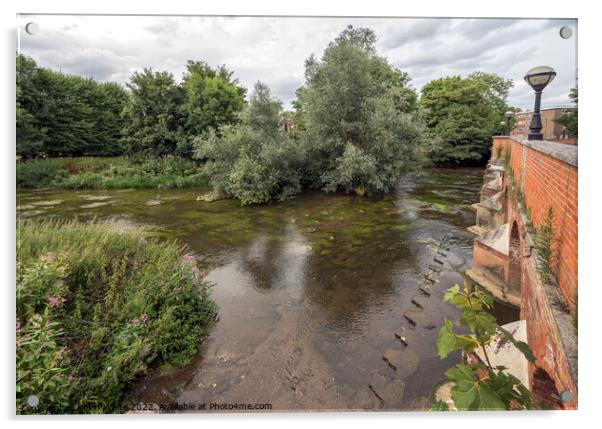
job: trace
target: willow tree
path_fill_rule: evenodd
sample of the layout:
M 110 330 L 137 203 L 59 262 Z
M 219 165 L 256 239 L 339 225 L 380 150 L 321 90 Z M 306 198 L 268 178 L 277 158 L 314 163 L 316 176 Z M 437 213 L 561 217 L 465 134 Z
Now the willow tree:
M 413 113 L 416 103 L 416 92 L 408 86 L 409 80 L 408 74 L 392 67 L 385 58 L 378 56 L 375 47 L 376 37 L 373 30 L 348 26 L 327 48 L 319 61 L 312 55 L 305 62 L 305 84 L 298 92 L 297 107 L 304 112 L 305 146 L 307 151 L 306 180 L 310 186 L 322 188 L 326 191 L 340 190 L 359 194 L 382 195 L 391 189 L 401 174 L 414 166 L 422 140 L 422 128 Z

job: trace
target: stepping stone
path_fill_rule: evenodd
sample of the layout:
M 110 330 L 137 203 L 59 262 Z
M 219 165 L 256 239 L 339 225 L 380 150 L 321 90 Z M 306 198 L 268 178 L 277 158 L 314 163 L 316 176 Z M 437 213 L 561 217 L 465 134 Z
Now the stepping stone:
M 384 352 L 383 359 L 391 368 L 395 370 L 400 377 L 405 378 L 414 373 L 418 366 L 419 358 L 416 352 L 406 347 L 404 350 L 388 349 Z
M 429 270 L 430 270 L 436 273 L 440 273 L 441 272 L 441 268 L 436 267 L 432 265 L 428 265 Z
M 429 299 L 424 297 L 423 295 L 416 295 L 411 299 L 411 303 L 418 307 L 422 309 L 429 303 Z
M 424 279 L 428 281 L 433 284 L 438 282 L 438 280 L 430 273 L 428 273 L 424 275 Z
M 406 311 L 403 316 L 407 319 L 406 320 L 413 326 L 415 326 L 417 325 L 416 318 L 416 312 L 410 311 Z
M 444 262 L 436 257 L 434 258 L 434 262 L 439 263 L 437 264 L 443 265 L 444 263 Z
M 413 327 L 419 326 L 424 328 L 425 327 L 435 325 L 440 322 L 441 317 L 440 313 L 433 313 L 429 311 L 415 310 L 409 310 L 404 313 L 404 316 Z
M 431 293 L 430 289 L 427 284 L 421 283 L 419 286 L 419 291 L 426 296 L 431 296 Z
M 403 332 L 396 332 L 395 335 L 396 338 L 400 340 L 403 344 L 407 346 L 408 344 L 406 337 L 401 333 Z
M 375 373 L 372 378 L 372 380 L 369 384 L 369 388 L 376 397 L 385 404 L 390 405 L 401 405 L 404 396 L 405 384 L 402 380 L 385 376 L 379 373 Z

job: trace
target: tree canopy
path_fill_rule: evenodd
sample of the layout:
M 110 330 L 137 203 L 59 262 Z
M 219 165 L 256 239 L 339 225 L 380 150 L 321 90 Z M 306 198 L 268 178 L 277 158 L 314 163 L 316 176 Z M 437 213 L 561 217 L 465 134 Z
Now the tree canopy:
M 16 59 L 17 71 L 16 101 L 17 154 L 24 157 L 55 156 L 108 156 L 122 153 L 123 149 L 119 141 L 122 125 L 120 114 L 127 97 L 126 91 L 118 84 L 109 82 L 101 83 L 78 76 L 72 76 L 37 66 L 33 59 L 18 54 Z
M 429 157 L 435 164 L 450 165 L 467 165 L 483 163 L 489 154 L 492 136 L 501 132 L 503 128 L 504 113 L 511 108 L 507 103 L 508 90 L 513 86 L 512 82 L 494 74 L 475 72 L 467 77 L 453 76 L 434 80 L 426 84 L 422 89 L 419 104 L 425 111 L 423 116 L 434 140 Z
M 416 92 L 408 86 L 409 75 L 394 68 L 383 58 L 377 55 L 375 45 L 376 37 L 373 30 L 348 26 L 335 40 L 329 44 L 320 60 L 311 55 L 305 62 L 305 84 L 298 92 L 297 107 L 304 112 L 305 141 L 308 162 L 305 179 L 310 185 L 329 191 L 341 190 L 371 195 L 383 194 L 390 189 L 402 172 L 409 170 L 420 146 L 420 125 L 411 113 L 416 103 Z
M 204 168 L 209 175 L 215 193 L 205 197 L 210 199 L 228 197 L 240 199 L 241 204 L 264 203 L 274 200 L 286 200 L 301 191 L 301 181 L 302 149 L 299 143 L 283 132 L 281 126 L 282 103 L 273 98 L 267 86 L 258 82 L 247 106 L 240 116 L 240 122 L 233 125 L 224 125 L 217 131 L 211 129 L 195 139 L 195 157 L 206 161 Z
M 569 109 L 559 118 L 555 121 L 565 127 L 570 137 L 578 137 L 578 89 L 576 87 L 571 89 L 569 96 L 575 105 L 575 108 Z

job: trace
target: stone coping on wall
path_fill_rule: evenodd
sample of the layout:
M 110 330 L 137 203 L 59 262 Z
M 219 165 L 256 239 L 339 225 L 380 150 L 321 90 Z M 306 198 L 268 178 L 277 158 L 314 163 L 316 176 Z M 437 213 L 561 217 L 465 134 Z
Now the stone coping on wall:
M 562 161 L 577 168 L 578 166 L 578 146 L 574 145 L 569 145 L 546 140 L 529 140 L 525 138 L 517 136 L 493 136 L 494 139 L 510 139 L 520 144 L 547 155 L 551 157 Z

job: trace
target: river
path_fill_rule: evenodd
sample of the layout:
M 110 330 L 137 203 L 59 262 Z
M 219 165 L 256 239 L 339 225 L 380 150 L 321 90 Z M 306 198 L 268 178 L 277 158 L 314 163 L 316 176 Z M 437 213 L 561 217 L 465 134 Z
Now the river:
M 184 368 L 152 373 L 138 380 L 127 394 L 135 402 L 211 404 L 270 404 L 273 411 L 300 410 L 405 410 L 426 408 L 436 384 L 444 379 L 444 371 L 459 360 L 455 355 L 441 361 L 436 350 L 437 331 L 445 318 L 457 319 L 455 309 L 442 301 L 443 292 L 453 284 L 463 282 L 462 272 L 470 265 L 473 235 L 464 230 L 476 220 L 469 206 L 478 201 L 483 170 L 469 169 L 432 170 L 416 178 L 402 178 L 392 195 L 379 201 L 350 195 L 306 192 L 289 202 L 269 205 L 241 207 L 237 201 L 225 200 L 210 203 L 196 200 L 204 190 L 118 190 L 80 191 L 50 190 L 20 191 L 17 195 L 18 218 L 109 219 L 147 229 L 151 235 L 180 240 L 201 258 L 207 269 L 207 280 L 213 284 L 211 293 L 219 308 L 219 318 L 194 359 Z M 422 283 L 430 296 L 418 289 Z M 509 316 L 500 310 L 500 321 Z

